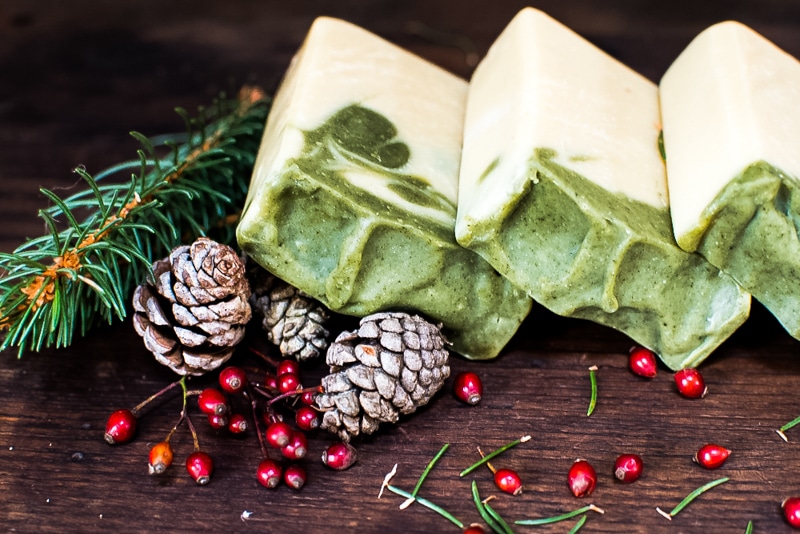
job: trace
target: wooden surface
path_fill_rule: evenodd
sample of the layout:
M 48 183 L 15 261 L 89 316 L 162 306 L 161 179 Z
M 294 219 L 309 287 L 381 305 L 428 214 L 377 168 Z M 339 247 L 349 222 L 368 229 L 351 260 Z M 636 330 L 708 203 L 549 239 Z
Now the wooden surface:
M 466 522 L 481 521 L 470 499 L 470 479 L 476 478 L 483 495 L 496 494 L 487 469 L 461 480 L 457 473 L 476 459 L 476 445 L 489 450 L 527 433 L 534 439 L 499 458 L 495 464 L 515 468 L 524 479 L 525 492 L 517 498 L 499 494 L 493 506 L 510 520 L 557 514 L 593 501 L 607 512 L 589 517 L 583 532 L 743 532 L 751 519 L 757 533 L 790 531 L 778 508 L 783 497 L 800 494 L 800 432 L 789 432 L 790 443 L 781 442 L 773 430 L 799 414 L 800 348 L 761 307 L 755 306 L 752 318 L 701 367 L 711 391 L 706 399 L 692 402 L 679 397 L 665 367 L 653 382 L 635 378 L 625 367 L 630 340 L 614 331 L 535 310 L 503 355 L 493 362 L 475 363 L 453 358 L 453 371 L 474 370 L 485 379 L 485 399 L 475 408 L 457 403 L 446 388 L 426 409 L 358 444 L 360 463 L 343 473 L 329 471 L 317 460 L 330 436 L 313 434 L 307 465 L 310 481 L 301 492 L 260 488 L 253 475 L 261 455 L 254 435 L 240 440 L 215 436 L 201 423 L 203 446 L 216 459 L 217 471 L 208 487 L 196 487 L 180 465 L 192 445 L 184 433 L 176 440 L 177 463 L 164 477 L 147 476 L 147 452 L 152 444 L 162 439 L 178 415 L 178 400 L 167 402 L 144 415 L 136 442 L 111 448 L 101 439 L 106 418 L 114 409 L 133 406 L 174 379 L 170 372 L 153 361 L 127 321 L 94 332 L 68 349 L 27 355 L 19 362 L 12 351 L 1 354 L 0 376 L 0 530 L 22 532 L 456 532 L 448 521 L 417 505 L 400 512 L 396 495 L 376 499 L 384 475 L 397 462 L 396 485 L 410 490 L 426 464 L 445 442 L 452 445 L 420 492 Z M 208 103 L 220 90 L 250 82 L 273 88 L 315 15 L 327 14 L 347 18 L 463 76 L 472 72 L 465 50 L 481 54 L 524 3 L 461 1 L 182 1 L 118 0 L 114 2 L 5 0 L 0 5 L 0 250 L 10 251 L 26 237 L 40 236 L 44 227 L 35 212 L 45 205 L 39 187 L 66 189 L 79 183 L 70 169 L 82 163 L 92 172 L 132 156 L 136 148 L 127 131 L 161 134 L 181 128 L 171 109 Z M 732 17 L 748 24 L 794 55 L 800 55 L 800 3 L 789 1 L 715 2 L 540 1 L 541 8 L 655 81 L 693 36 L 712 23 Z M 590 460 L 599 472 L 599 487 L 589 500 L 575 500 L 566 488 L 566 471 L 577 456 Z M 617 454 L 638 452 L 645 461 L 644 477 L 630 486 L 614 482 L 611 469 Z M 670 509 L 695 487 L 724 475 L 732 480 L 695 501 L 670 523 L 655 512 L 655 506 Z M 712 473 L 690 462 L 695 450 L 710 441 L 734 450 L 724 467 Z M 587 418 L 590 365 L 598 365 L 599 397 L 595 413 Z M 518 527 L 518 532 L 567 532 L 574 521 L 546 527 Z M 324 368 L 307 369 L 308 380 L 319 377 Z

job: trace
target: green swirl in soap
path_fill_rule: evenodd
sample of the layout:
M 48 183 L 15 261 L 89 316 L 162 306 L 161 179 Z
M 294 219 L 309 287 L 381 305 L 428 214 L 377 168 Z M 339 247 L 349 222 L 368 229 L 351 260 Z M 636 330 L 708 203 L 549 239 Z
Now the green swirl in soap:
M 398 131 L 394 124 L 381 114 L 357 104 L 352 104 L 337 112 L 318 128 L 310 131 L 304 131 L 305 145 L 302 154 L 293 161 L 298 167 L 327 186 L 340 191 L 346 196 L 371 205 L 380 210 L 399 211 L 404 213 L 387 213 L 387 216 L 412 217 L 414 223 L 435 224 L 445 231 L 451 232 L 451 222 L 455 217 L 456 205 L 435 189 L 426 179 L 398 171 L 409 162 L 411 151 L 407 144 L 398 139 Z M 408 210 L 365 188 L 357 186 L 346 175 L 346 171 L 357 170 L 383 180 L 385 187 L 413 206 L 440 211 L 441 217 L 427 217 L 424 212 Z

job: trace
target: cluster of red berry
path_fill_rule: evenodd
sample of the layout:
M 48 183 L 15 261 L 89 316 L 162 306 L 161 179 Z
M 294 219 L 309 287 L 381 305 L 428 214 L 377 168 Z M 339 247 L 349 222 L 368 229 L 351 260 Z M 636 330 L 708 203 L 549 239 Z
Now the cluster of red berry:
M 107 422 L 105 436 L 106 441 L 111 444 L 123 443 L 132 440 L 135 434 L 139 414 L 146 405 L 180 385 L 183 391 L 183 408 L 178 421 L 164 440 L 151 447 L 149 458 L 149 473 L 163 474 L 173 462 L 174 452 L 170 444 L 171 438 L 181 424 L 186 423 L 193 437 L 194 451 L 186 458 L 186 470 L 198 484 L 208 484 L 213 472 L 213 461 L 210 455 L 200 449 L 198 436 L 187 409 L 187 397 L 197 396 L 197 407 L 207 418 L 209 426 L 217 430 L 226 430 L 234 435 L 241 435 L 249 429 L 251 420 L 258 436 L 263 458 L 256 469 L 256 479 L 266 488 L 276 488 L 282 481 L 291 488 L 300 490 L 305 484 L 308 476 L 300 461 L 306 457 L 308 450 L 307 434 L 320 426 L 320 414 L 315 405 L 315 397 L 320 387 L 303 388 L 300 367 L 296 360 L 287 359 L 276 362 L 262 355 L 265 360 L 273 365 L 275 372 L 266 374 L 259 370 L 260 381 L 249 380 L 247 371 L 241 367 L 227 366 L 219 372 L 218 387 L 208 387 L 199 391 L 187 391 L 185 377 L 152 396 L 131 410 L 123 409 L 112 413 Z M 345 469 L 354 464 L 357 458 L 355 449 L 347 443 L 334 443 L 322 454 L 322 461 L 333 469 Z M 270 457 L 269 448 L 279 451 L 281 460 Z M 250 421 L 244 414 L 248 405 L 252 414 Z M 293 425 L 285 416 L 292 413 Z

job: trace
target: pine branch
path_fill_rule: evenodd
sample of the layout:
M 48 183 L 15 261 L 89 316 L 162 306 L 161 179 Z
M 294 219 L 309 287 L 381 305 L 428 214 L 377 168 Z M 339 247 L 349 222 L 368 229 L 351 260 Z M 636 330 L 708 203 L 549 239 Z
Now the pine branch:
M 0 351 L 15 345 L 20 356 L 27 350 L 37 351 L 50 346 L 63 347 L 71 344 L 75 331 L 82 335 L 98 324 L 124 318 L 132 290 L 146 277 L 153 262 L 164 257 L 176 246 L 209 234 L 220 242 L 231 243 L 235 237 L 233 226 L 242 208 L 269 106 L 269 99 L 257 88 L 244 87 L 236 99 L 221 98 L 194 118 L 182 109 L 176 110 L 185 123 L 187 133 L 148 138 L 136 132 L 130 133 L 141 145 L 137 160 L 120 163 L 93 176 L 80 166 L 74 171 L 85 181 L 87 188 L 64 199 L 49 190 L 41 190 L 53 205 L 39 212 L 48 230 L 48 234 L 25 242 L 12 253 L 0 253 Z M 105 183 L 107 178 L 130 172 L 128 181 Z

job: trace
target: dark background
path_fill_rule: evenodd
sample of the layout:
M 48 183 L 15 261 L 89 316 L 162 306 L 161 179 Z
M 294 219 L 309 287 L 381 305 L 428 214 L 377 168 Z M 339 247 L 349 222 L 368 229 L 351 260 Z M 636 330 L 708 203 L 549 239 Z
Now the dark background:
M 635 378 L 626 368 L 630 340 L 614 331 L 579 321 L 557 318 L 537 307 L 500 358 L 483 364 L 453 358 L 453 371 L 474 370 L 484 378 L 487 393 L 478 408 L 459 404 L 445 391 L 419 413 L 359 444 L 360 462 L 346 473 L 333 473 L 317 460 L 330 437 L 316 433 L 311 442 L 308 484 L 299 494 L 283 487 L 271 492 L 257 485 L 254 475 L 260 454 L 254 435 L 242 440 L 215 436 L 201 423 L 203 445 L 216 459 L 217 471 L 209 487 L 196 487 L 180 465 L 192 446 L 185 433 L 176 438 L 176 465 L 162 477 L 147 476 L 147 450 L 164 436 L 178 415 L 177 399 L 159 406 L 142 419 L 136 442 L 112 448 L 101 440 L 105 419 L 114 409 L 133 406 L 174 379 L 170 372 L 153 361 L 127 322 L 100 329 L 66 349 L 27 355 L 19 362 L 14 351 L 3 352 L 0 368 L 0 529 L 21 532 L 337 532 L 456 532 L 446 520 L 418 506 L 399 512 L 400 497 L 376 498 L 383 475 L 398 462 L 396 484 L 410 490 L 427 462 L 446 441 L 452 446 L 420 492 L 466 522 L 480 521 L 470 497 L 469 482 L 456 474 L 475 460 L 477 444 L 487 451 L 529 432 L 534 439 L 501 457 L 495 464 L 517 469 L 527 490 L 519 497 L 500 495 L 493 506 L 510 520 L 556 514 L 588 503 L 572 498 L 565 485 L 566 471 L 577 456 L 589 459 L 599 471 L 599 487 L 589 500 L 607 510 L 605 516 L 591 515 L 583 532 L 743 532 L 749 519 L 757 532 L 789 532 L 778 508 L 783 497 L 800 494 L 800 437 L 789 430 L 790 443 L 780 442 L 773 429 L 800 414 L 798 344 L 757 304 L 750 320 L 701 367 L 711 390 L 706 400 L 689 401 L 677 396 L 667 368 L 653 382 Z M 82 163 L 91 173 L 134 156 L 137 145 L 128 135 L 130 129 L 153 135 L 182 129 L 173 107 L 196 108 L 224 91 L 249 83 L 272 90 L 316 15 L 346 18 L 467 78 L 472 70 L 471 54 L 481 55 L 524 3 L 508 1 L 182 1 L 118 0 L 114 2 L 4 0 L 0 5 L 0 250 L 7 251 L 44 231 L 36 210 L 47 205 L 38 188 L 69 189 L 80 182 L 71 169 Z M 710 24 L 729 18 L 746 23 L 795 56 L 800 55 L 800 1 L 671 2 L 562 0 L 534 4 L 655 82 L 694 36 Z M 633 485 L 616 484 L 610 471 L 615 457 L 624 452 L 639 453 L 645 460 L 645 476 Z M 724 468 L 709 473 L 690 462 L 695 449 L 712 440 L 734 450 Z M 669 523 L 655 512 L 656 505 L 669 510 L 694 488 L 721 475 L 732 480 L 700 498 Z M 598 365 L 599 397 L 595 414 L 585 417 L 589 394 L 588 365 Z M 519 527 L 518 532 L 567 532 L 575 520 L 547 527 Z M 475 474 L 484 495 L 494 493 L 488 470 Z M 239 519 L 244 510 L 253 514 L 248 523 Z M 309 380 L 325 370 L 307 369 Z

